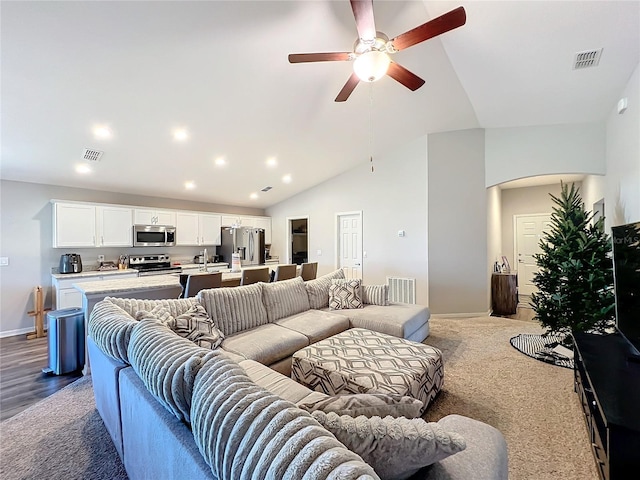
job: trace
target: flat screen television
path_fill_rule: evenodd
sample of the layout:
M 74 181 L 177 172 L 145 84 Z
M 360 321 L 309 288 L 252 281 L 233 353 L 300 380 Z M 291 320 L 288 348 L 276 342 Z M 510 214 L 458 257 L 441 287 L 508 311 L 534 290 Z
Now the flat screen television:
M 640 356 L 640 222 L 612 227 L 612 242 L 616 323 L 617 329 L 635 348 L 634 356 Z

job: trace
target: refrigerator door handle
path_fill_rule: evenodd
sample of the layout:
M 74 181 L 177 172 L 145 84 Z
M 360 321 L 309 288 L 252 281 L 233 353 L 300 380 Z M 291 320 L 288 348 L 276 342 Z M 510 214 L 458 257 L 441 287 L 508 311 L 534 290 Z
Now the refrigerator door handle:
M 254 247 L 254 241 L 253 232 L 251 232 L 251 233 L 249 236 L 249 258 L 251 263 L 253 263 L 254 257 L 254 250 L 253 245 Z

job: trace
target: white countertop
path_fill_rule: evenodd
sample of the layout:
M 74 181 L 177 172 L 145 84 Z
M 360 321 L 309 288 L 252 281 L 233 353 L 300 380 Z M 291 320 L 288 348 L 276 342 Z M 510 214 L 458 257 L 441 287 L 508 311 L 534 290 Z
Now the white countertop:
M 126 269 L 120 270 L 116 269 L 112 270 L 84 270 L 78 273 L 56 274 L 52 274 L 53 278 L 59 279 L 80 278 L 94 276 L 103 276 L 129 274 L 137 274 L 138 270 L 132 269 Z
M 155 275 L 131 278 L 127 278 L 88 282 L 73 284 L 75 288 L 86 295 L 95 294 L 109 294 L 133 291 L 142 291 L 157 288 L 177 286 L 180 287 L 179 274 L 167 275 Z

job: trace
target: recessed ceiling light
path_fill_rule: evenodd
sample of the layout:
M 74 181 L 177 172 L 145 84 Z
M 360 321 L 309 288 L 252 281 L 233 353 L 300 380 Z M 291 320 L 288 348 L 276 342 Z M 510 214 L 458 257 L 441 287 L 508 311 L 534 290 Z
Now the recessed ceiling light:
M 219 157 L 214 160 L 215 165 L 219 166 L 223 166 L 227 163 L 225 158 L 223 157 Z
M 266 161 L 266 165 L 269 167 L 276 167 L 278 163 L 276 158 L 274 157 L 269 157 Z
M 186 129 L 184 128 L 178 128 L 173 130 L 173 136 L 175 140 L 180 141 L 184 141 L 188 139 L 189 135 Z
M 107 139 L 112 137 L 112 133 L 111 129 L 107 126 L 103 125 L 98 125 L 93 128 L 93 133 L 95 137 L 95 138 L 102 139 Z
M 186 181 L 184 185 L 186 189 L 191 190 L 195 188 L 196 186 L 194 182 L 192 181 Z
M 282 177 L 282 181 L 285 183 L 291 183 L 292 179 L 291 175 L 289 174 L 286 175 Z
M 92 170 L 90 166 L 86 164 L 80 163 L 81 164 L 76 164 L 75 171 L 78 173 L 82 174 L 86 174 L 91 173 Z
M 254 192 L 252 193 L 251 193 L 249 197 L 254 200 L 258 198 L 258 194 Z

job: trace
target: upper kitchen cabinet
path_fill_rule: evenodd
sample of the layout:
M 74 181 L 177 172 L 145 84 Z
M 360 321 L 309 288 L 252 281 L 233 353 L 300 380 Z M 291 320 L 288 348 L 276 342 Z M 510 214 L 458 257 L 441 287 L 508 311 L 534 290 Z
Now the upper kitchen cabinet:
M 221 215 L 221 227 L 240 226 L 252 226 L 247 224 L 245 220 L 242 216 L 236 215 Z
M 97 246 L 102 247 L 130 247 L 133 245 L 132 212 L 131 208 L 111 206 L 96 206 Z
M 106 206 L 92 204 L 55 202 L 53 206 L 53 248 L 80 247 L 132 247 L 132 209 L 124 207 Z
M 264 229 L 265 233 L 265 244 L 270 245 L 272 237 L 271 218 L 269 217 L 255 217 L 252 226 L 256 228 L 260 228 Z
M 176 217 L 176 245 L 185 246 L 209 246 L 220 245 L 221 241 L 221 216 L 213 214 L 188 212 L 177 212 Z
M 176 226 L 176 212 L 170 210 L 144 209 L 136 208 L 134 211 L 134 224 L 139 225 L 163 225 Z
M 94 205 L 77 203 L 53 203 L 53 248 L 72 247 L 96 247 L 96 210 Z

